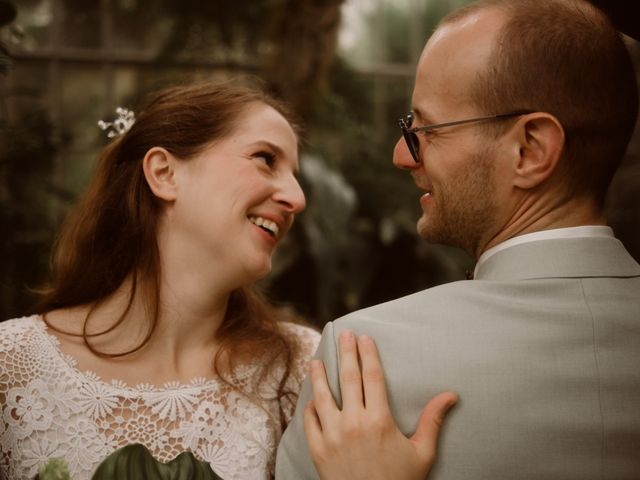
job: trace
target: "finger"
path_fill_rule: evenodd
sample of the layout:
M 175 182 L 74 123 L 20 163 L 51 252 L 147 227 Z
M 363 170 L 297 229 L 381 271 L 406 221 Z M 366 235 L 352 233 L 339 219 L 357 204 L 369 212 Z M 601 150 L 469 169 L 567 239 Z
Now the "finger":
M 363 405 L 362 388 L 362 380 L 358 358 L 358 353 L 355 335 L 350 331 L 346 330 L 341 332 L 339 339 L 339 345 L 340 365 L 339 372 L 340 382 L 343 404 L 343 411 L 347 411 L 357 409 L 361 409 Z
M 310 363 L 310 374 L 313 397 L 313 403 L 321 425 L 324 430 L 333 420 L 338 411 L 335 401 L 329 387 L 323 362 L 319 360 L 312 360 Z
M 383 412 L 389 409 L 388 404 L 386 386 L 384 378 L 384 374 L 375 342 L 370 336 L 363 335 L 358 338 L 358 349 L 362 364 L 362 370 L 363 384 L 365 403 L 368 410 L 371 409 Z
M 458 400 L 458 395 L 453 392 L 444 392 L 431 399 L 422 411 L 415 434 L 411 437 L 411 441 L 415 444 L 417 451 L 425 458 L 432 459 L 435 455 L 437 445 L 440 431 L 444 421 L 445 416 L 452 406 L 456 404 Z
M 317 449 L 320 449 L 323 444 L 323 439 L 321 423 L 313 403 L 313 401 L 309 401 L 306 405 L 303 412 L 303 422 L 304 430 L 308 445 L 312 455 L 315 455 Z

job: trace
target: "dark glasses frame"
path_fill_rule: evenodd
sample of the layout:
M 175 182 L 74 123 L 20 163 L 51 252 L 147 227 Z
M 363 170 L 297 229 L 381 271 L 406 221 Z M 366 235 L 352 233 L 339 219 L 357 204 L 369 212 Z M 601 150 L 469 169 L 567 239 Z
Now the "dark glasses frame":
M 524 115 L 533 112 L 521 110 L 503 114 L 496 114 L 468 119 L 428 125 L 417 127 L 411 127 L 414 117 L 413 112 L 410 112 L 398 120 L 399 125 L 402 131 L 404 139 L 413 158 L 416 163 L 420 163 L 420 157 L 419 150 L 420 146 L 417 132 L 430 132 L 442 128 L 471 123 L 497 120 Z

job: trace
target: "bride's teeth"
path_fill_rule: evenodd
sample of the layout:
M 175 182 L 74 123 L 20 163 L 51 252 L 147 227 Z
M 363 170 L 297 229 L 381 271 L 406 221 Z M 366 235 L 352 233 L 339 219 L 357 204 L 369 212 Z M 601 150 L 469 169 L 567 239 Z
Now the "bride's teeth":
M 256 217 L 252 216 L 248 219 L 256 225 L 265 229 L 269 230 L 274 236 L 278 236 L 279 229 L 278 225 L 274 222 L 268 220 L 261 217 Z
M 279 230 L 277 225 L 273 222 L 266 220 L 265 220 L 262 225 L 263 227 L 268 229 L 269 230 L 275 235 L 277 235 L 278 231 Z

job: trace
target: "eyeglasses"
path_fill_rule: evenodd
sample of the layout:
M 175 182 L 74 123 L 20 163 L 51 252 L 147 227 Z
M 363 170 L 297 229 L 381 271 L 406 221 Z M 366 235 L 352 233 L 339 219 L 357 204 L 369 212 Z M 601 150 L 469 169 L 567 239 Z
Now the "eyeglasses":
M 532 113 L 531 111 L 516 111 L 509 113 L 485 116 L 474 118 L 424 126 L 411 128 L 413 122 L 414 116 L 413 112 L 410 112 L 403 117 L 399 119 L 398 123 L 402 131 L 404 139 L 413 158 L 416 163 L 420 163 L 420 148 L 419 139 L 416 132 L 430 132 L 442 128 L 477 122 L 498 120 Z

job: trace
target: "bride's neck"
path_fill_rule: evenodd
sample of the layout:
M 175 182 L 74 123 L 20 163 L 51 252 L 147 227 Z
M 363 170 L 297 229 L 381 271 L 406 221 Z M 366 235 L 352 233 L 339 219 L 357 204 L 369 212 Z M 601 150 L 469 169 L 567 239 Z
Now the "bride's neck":
M 213 358 L 218 348 L 215 334 L 225 318 L 228 295 L 218 300 L 217 309 L 209 308 L 205 313 L 179 301 L 179 292 L 166 292 L 161 289 L 156 313 L 153 290 L 137 285 L 131 299 L 132 281 L 126 281 L 117 291 L 97 304 L 81 306 L 54 311 L 47 314 L 47 320 L 55 329 L 63 350 L 78 360 L 79 367 L 96 372 L 104 378 L 120 379 L 133 384 L 146 376 L 149 382 L 160 385 L 165 381 L 179 379 L 185 382 L 195 377 L 209 377 L 214 374 L 211 367 Z M 102 354 L 112 355 L 137 350 L 132 354 L 113 358 L 97 355 L 89 350 L 81 337 L 83 328 L 93 349 Z M 73 334 L 67 335 L 56 330 Z

